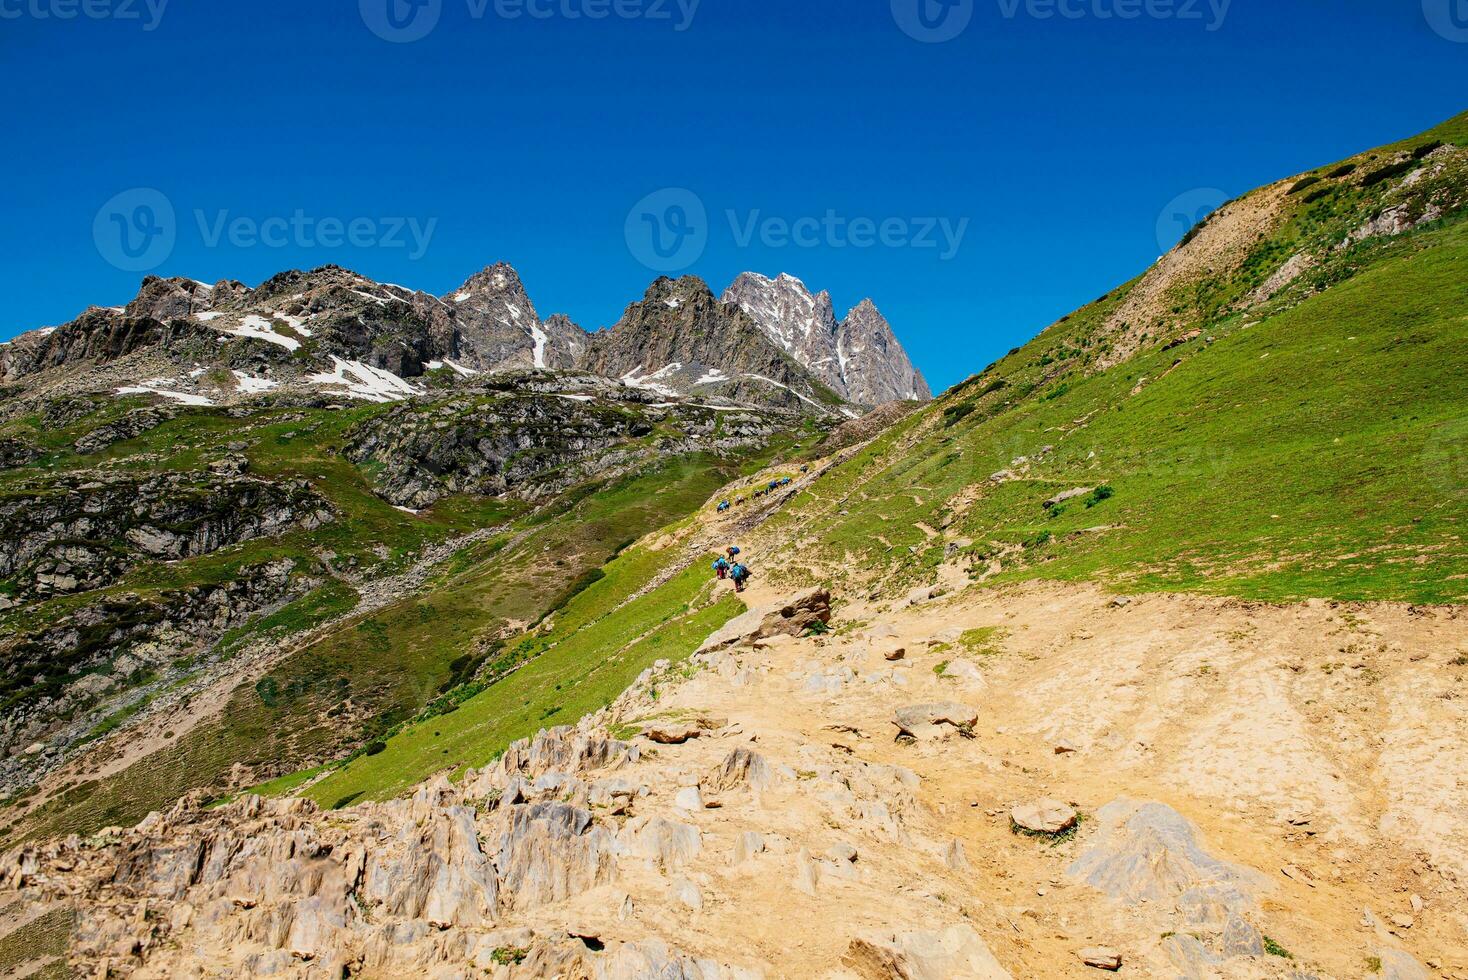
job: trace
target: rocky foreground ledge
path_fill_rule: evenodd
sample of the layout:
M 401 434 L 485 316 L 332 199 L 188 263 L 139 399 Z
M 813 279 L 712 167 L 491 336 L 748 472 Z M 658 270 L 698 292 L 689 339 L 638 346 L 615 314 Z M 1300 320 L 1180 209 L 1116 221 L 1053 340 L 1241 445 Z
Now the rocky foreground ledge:
M 1037 962 L 1053 977 L 1121 970 L 1139 976 L 1318 977 L 1266 935 L 1282 909 L 1277 879 L 1211 850 L 1206 835 L 1170 804 L 1122 796 L 1086 815 L 1062 800 L 1036 799 L 988 812 L 1009 831 L 987 854 L 961 826 L 983 816 L 978 799 L 1007 766 L 984 752 L 990 681 L 967 660 L 914 668 L 908 627 L 871 626 L 851 636 L 813 635 L 809 625 L 830 619 L 829 596 L 815 591 L 745 614 L 684 665 L 658 663 L 606 711 L 514 744 L 494 763 L 456 781 L 436 777 L 409 798 L 323 813 L 307 800 L 246 797 L 211 811 L 190 798 L 130 829 L 18 848 L 0 860 L 5 915 L 16 924 L 62 915 L 70 933 L 62 947 L 35 950 L 31 971 L 68 962 L 79 976 L 109 977 L 640 978 L 727 980 L 762 977 L 922 979 L 1028 977 Z M 1430 975 L 1373 916 L 1373 966 L 1381 976 L 1411 979 Z M 993 881 L 1038 879 L 1029 908 L 996 899 Z

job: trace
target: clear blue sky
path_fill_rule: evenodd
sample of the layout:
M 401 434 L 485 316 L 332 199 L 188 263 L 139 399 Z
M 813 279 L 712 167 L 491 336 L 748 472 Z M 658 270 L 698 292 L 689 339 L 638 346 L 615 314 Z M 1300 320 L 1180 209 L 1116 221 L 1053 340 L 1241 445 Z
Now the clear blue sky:
M 143 273 L 109 264 L 93 233 L 99 210 L 113 196 L 139 186 L 160 190 L 176 211 L 175 241 L 156 273 L 257 283 L 280 270 L 336 262 L 378 279 L 446 293 L 481 266 L 502 258 L 517 266 L 542 316 L 561 310 L 589 329 L 611 324 L 656 275 L 628 244 L 629 211 L 659 188 L 689 188 L 706 210 L 702 249 L 672 258 L 720 290 L 741 270 L 788 271 L 832 292 L 839 312 L 873 296 L 937 389 L 956 382 L 1057 318 L 1143 270 L 1159 254 L 1158 221 L 1173 198 L 1202 187 L 1236 192 L 1422 130 L 1468 107 L 1468 31 L 1427 15 L 1456 1 L 1366 0 L 1233 0 L 1220 22 L 1216 5 L 1192 0 L 1060 0 L 1079 17 L 1045 16 L 1047 0 L 972 0 L 928 21 L 940 35 L 971 19 L 951 41 L 918 42 L 897 21 L 924 32 L 908 1 L 872 0 L 701 0 L 685 27 L 687 0 L 442 0 L 388 22 L 383 0 L 209 2 L 144 0 L 0 0 L 0 48 L 8 89 L 2 116 L 8 149 L 0 160 L 0 284 L 4 298 L 0 336 L 69 319 L 90 303 L 117 304 L 131 298 Z M 957 251 L 897 244 L 939 218 L 965 230 Z M 276 221 L 271 245 L 211 233 L 220 220 Z M 888 222 L 889 244 L 850 246 L 844 221 Z M 322 241 L 317 219 L 361 220 L 358 243 Z M 766 219 L 817 219 L 806 244 L 784 243 Z M 417 30 L 436 12 L 437 24 L 422 40 L 390 44 L 368 28 Z M 393 219 L 411 219 L 433 231 L 421 256 Z M 310 222 L 304 231 L 282 229 L 298 212 Z M 1140 18 L 1104 17 L 1132 3 Z

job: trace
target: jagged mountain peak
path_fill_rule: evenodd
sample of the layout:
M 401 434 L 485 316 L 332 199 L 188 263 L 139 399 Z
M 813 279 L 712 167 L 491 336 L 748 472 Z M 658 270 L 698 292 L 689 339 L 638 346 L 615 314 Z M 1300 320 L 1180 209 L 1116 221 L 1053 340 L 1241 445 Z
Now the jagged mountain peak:
M 586 333 L 563 315 L 542 322 L 517 270 L 507 262 L 498 261 L 473 274 L 456 290 L 441 298 L 455 310 L 459 330 L 458 338 L 472 366 L 484 370 L 527 368 L 556 370 L 571 368 L 584 349 Z
M 702 295 L 713 296 L 711 288 L 701 277 L 691 274 L 674 278 L 666 276 L 659 277 L 651 283 L 644 295 L 644 301 L 652 300 L 671 296 L 697 296 Z
M 837 349 L 850 400 L 865 404 L 879 404 L 890 401 L 931 399 L 932 395 L 927 382 L 911 362 L 889 323 L 871 299 L 866 298 L 851 309 L 842 323 Z
M 785 272 L 773 278 L 748 271 L 735 279 L 723 297 L 743 309 L 776 344 L 839 395 L 857 403 L 873 405 L 896 400 L 924 400 L 932 396 L 926 383 L 912 365 L 890 327 L 870 299 L 865 299 L 849 312 L 845 321 L 837 321 L 829 291 L 812 292 L 800 278 Z
M 446 301 L 457 302 L 464 302 L 477 295 L 513 292 L 525 293 L 525 288 L 517 271 L 509 262 L 499 261 L 485 267 L 472 275 L 454 292 L 443 297 Z
M 703 279 L 690 275 L 678 278 L 660 277 L 649 286 L 641 300 L 630 304 L 616 325 L 592 335 L 580 368 L 621 380 L 626 384 L 667 395 L 686 394 L 827 412 L 838 399 L 815 377 L 769 339 L 759 324 L 735 304 L 717 299 Z

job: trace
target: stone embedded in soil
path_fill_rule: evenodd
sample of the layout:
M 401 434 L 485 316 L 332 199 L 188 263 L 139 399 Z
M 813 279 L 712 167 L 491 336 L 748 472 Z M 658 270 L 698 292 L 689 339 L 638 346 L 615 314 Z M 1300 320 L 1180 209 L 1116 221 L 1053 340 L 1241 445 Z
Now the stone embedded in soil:
M 1049 509 L 1054 508 L 1060 504 L 1092 492 L 1096 488 L 1092 487 L 1075 487 L 1059 493 L 1044 501 L 1044 508 Z
M 663 723 L 651 725 L 644 729 L 643 734 L 653 742 L 670 745 L 683 743 L 689 740 L 700 737 L 704 731 L 697 723 Z
M 979 713 L 973 708 L 953 702 L 934 703 L 910 705 L 898 708 L 894 714 L 893 723 L 899 730 L 899 734 L 921 739 L 934 737 L 943 734 L 940 726 L 946 725 L 962 731 L 970 731 L 977 722 Z
M 1118 952 L 1108 947 L 1092 947 L 1078 951 L 1077 955 L 1085 965 L 1093 968 L 1110 971 L 1118 971 L 1122 965 L 1122 957 Z
M 1075 826 L 1077 822 L 1077 812 L 1065 803 L 1051 799 L 1044 799 L 1014 807 L 1010 812 L 1011 821 L 1020 829 L 1034 833 L 1059 834 Z
M 913 931 L 862 936 L 852 940 L 841 962 L 861 978 L 903 978 L 907 980 L 952 980 L 959 977 L 975 980 L 1010 980 L 1011 975 L 1002 967 L 976 932 L 969 925 L 953 925 L 942 931 Z

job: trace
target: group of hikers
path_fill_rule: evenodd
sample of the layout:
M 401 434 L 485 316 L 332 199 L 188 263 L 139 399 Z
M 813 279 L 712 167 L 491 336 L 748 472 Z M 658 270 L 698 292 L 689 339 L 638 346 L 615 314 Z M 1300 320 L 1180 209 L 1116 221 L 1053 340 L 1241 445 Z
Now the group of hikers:
M 728 578 L 734 582 L 736 592 L 743 592 L 746 584 L 752 573 L 740 557 L 741 549 L 736 546 L 730 546 L 724 555 L 719 555 L 713 563 L 713 569 L 720 580 Z
M 765 496 L 784 486 L 790 485 L 794 480 L 790 476 L 771 480 L 765 488 L 753 491 L 753 497 L 757 499 Z M 727 499 L 721 500 L 717 507 L 717 512 L 722 513 L 729 511 L 733 506 L 740 506 L 747 502 L 745 497 L 739 495 L 732 502 Z M 803 474 L 809 472 L 809 465 L 802 465 L 799 470 Z
M 717 556 L 712 566 L 717 578 L 721 580 L 728 579 L 733 581 L 736 592 L 743 592 L 751 574 L 750 570 L 740 557 L 741 549 L 736 546 L 729 546 L 725 553 Z M 788 476 L 771 480 L 765 488 L 753 491 L 754 498 L 762 497 L 792 483 L 794 479 Z M 732 502 L 727 499 L 721 500 L 717 507 L 717 511 L 722 514 L 730 510 L 734 506 L 746 504 L 746 497 L 738 496 Z M 809 465 L 801 465 L 800 470 L 801 474 L 809 473 Z

